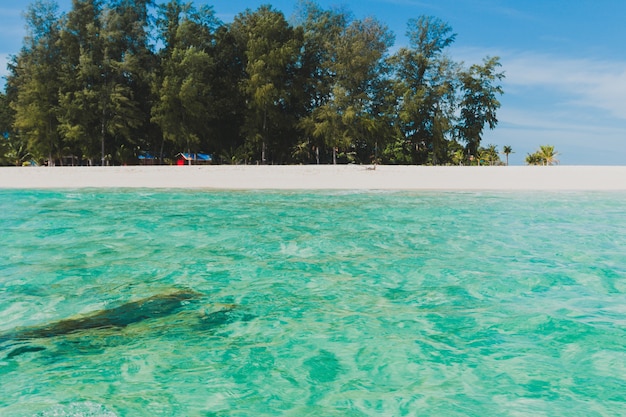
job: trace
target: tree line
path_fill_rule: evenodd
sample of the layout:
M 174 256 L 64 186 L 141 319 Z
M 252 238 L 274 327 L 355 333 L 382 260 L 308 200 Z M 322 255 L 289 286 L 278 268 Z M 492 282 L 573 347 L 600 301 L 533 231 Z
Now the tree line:
M 303 0 L 290 20 L 269 5 L 242 11 L 227 25 L 218 19 L 212 7 L 175 0 L 157 4 L 152 0 L 73 0 L 70 12 L 59 13 L 58 5 L 52 0 L 36 0 L 25 13 L 27 31 L 21 51 L 10 60 L 4 93 L 0 93 L 0 162 L 16 165 L 31 159 L 52 164 L 80 163 L 93 165 L 133 163 L 142 153 L 153 155 L 165 163 L 179 152 L 208 152 L 220 163 L 325 163 L 464 164 L 480 153 L 483 130 L 496 128 L 503 75 L 498 57 L 485 57 L 481 63 L 468 66 L 451 59 L 446 52 L 456 37 L 449 25 L 436 17 L 424 16 L 407 20 L 408 45 L 390 53 L 395 34 L 375 18 L 356 19 L 346 9 L 324 9 L 315 3 Z

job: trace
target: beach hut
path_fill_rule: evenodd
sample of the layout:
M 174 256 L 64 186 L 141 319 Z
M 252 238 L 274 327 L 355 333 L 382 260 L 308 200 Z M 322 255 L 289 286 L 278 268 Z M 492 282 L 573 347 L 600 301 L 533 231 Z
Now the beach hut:
M 212 161 L 212 156 L 208 154 L 202 153 L 179 153 L 177 156 L 177 165 L 181 165 L 190 164 L 188 165 L 197 164 L 210 164 Z
M 150 153 L 150 152 L 141 151 L 137 157 L 139 161 L 142 165 L 153 165 L 157 162 L 158 158 Z

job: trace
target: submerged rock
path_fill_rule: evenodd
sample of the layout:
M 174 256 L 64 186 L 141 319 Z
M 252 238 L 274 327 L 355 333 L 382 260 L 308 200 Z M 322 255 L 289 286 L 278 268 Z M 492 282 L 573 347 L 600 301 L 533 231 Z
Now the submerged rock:
M 16 345 L 38 339 L 44 339 L 72 335 L 88 331 L 114 331 L 123 329 L 132 324 L 139 323 L 144 321 L 162 318 L 180 313 L 192 302 L 201 298 L 202 294 L 191 290 L 185 289 L 160 294 L 150 297 L 126 303 L 119 306 L 42 325 L 19 328 L 0 336 L 0 344 L 10 343 L 0 349 L 4 350 Z M 205 329 L 214 328 L 231 322 L 234 318 L 230 312 L 236 307 L 232 305 L 219 305 L 219 310 L 206 314 L 197 314 L 199 329 Z M 36 346 L 26 345 L 15 348 L 7 355 L 8 359 L 30 352 L 37 352 L 47 348 Z

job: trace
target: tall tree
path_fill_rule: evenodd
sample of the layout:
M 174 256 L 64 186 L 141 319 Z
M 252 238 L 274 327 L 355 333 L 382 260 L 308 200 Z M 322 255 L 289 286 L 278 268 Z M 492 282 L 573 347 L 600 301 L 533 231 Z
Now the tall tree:
M 447 154 L 446 141 L 452 129 L 451 121 L 455 108 L 456 74 L 459 67 L 444 55 L 445 49 L 453 43 L 456 36 L 448 24 L 434 17 L 423 16 L 417 19 L 409 19 L 407 34 L 410 48 L 401 48 L 391 59 L 395 66 L 397 78 L 396 94 L 399 98 L 398 123 L 401 135 L 398 139 L 402 147 L 409 156 L 406 162 L 417 163 L 431 162 L 435 164 L 443 162 Z
M 241 50 L 245 51 L 245 65 L 246 77 L 242 83 L 242 90 L 246 97 L 248 105 L 244 129 L 247 145 L 255 157 L 260 157 L 261 163 L 267 163 L 268 157 L 275 161 L 283 161 L 288 157 L 290 145 L 297 121 L 293 116 L 294 95 L 303 37 L 302 30 L 293 28 L 286 20 L 282 13 L 273 9 L 269 6 L 262 6 L 254 12 L 250 10 L 236 16 L 231 26 L 231 30 L 241 46 Z
M 73 0 L 73 6 L 61 35 L 61 46 L 63 50 L 62 83 L 60 94 L 61 110 L 60 117 L 61 121 L 60 130 L 69 141 L 79 147 L 82 155 L 92 161 L 99 158 L 102 165 L 110 158 L 113 162 L 124 162 L 135 153 L 137 147 L 147 142 L 145 132 L 149 132 L 149 118 L 150 90 L 149 85 L 150 69 L 153 65 L 148 36 L 148 9 L 152 0 L 117 0 L 105 6 L 101 0 Z
M 310 49 L 305 54 L 308 64 L 309 77 L 317 94 L 313 95 L 311 102 L 315 104 L 309 115 L 303 119 L 302 124 L 319 145 L 320 143 L 332 149 L 333 163 L 336 163 L 336 151 L 341 148 L 352 160 L 359 161 L 373 158 L 378 134 L 382 131 L 385 119 L 380 117 L 383 104 L 386 97 L 385 88 L 388 71 L 384 59 L 388 49 L 393 43 L 393 36 L 385 26 L 372 18 L 350 21 L 346 13 L 324 12 L 309 4 L 305 24 L 305 44 Z
M 295 151 L 298 159 L 302 162 L 310 161 L 313 155 L 318 164 L 320 159 L 320 149 L 332 148 L 334 153 L 334 147 L 328 139 L 332 135 L 333 129 L 329 127 L 334 115 L 324 109 L 332 98 L 336 70 L 334 64 L 336 53 L 335 49 L 351 18 L 348 12 L 338 9 L 323 10 L 318 4 L 311 1 L 301 1 L 299 5 L 296 21 L 303 31 L 303 49 L 301 59 L 302 79 L 305 112 L 298 122 L 304 134 Z
M 117 149 L 117 155 L 112 155 L 118 162 L 125 162 L 123 159 L 136 155 L 136 151 L 142 147 L 153 147 L 147 135 L 153 130 L 150 129 L 151 73 L 156 61 L 150 46 L 150 19 L 149 10 L 155 0 L 112 0 L 106 18 L 105 32 L 107 43 L 104 56 L 112 61 L 108 88 L 109 98 L 107 120 L 107 132 L 113 145 L 113 149 Z
M 508 167 L 509 163 L 509 155 L 512 153 L 514 153 L 511 146 L 507 145 L 506 144 L 503 148 L 503 153 L 505 154 L 506 158 L 506 164 Z
M 211 138 L 211 145 L 206 149 L 214 151 L 218 155 L 226 153 L 235 154 L 235 159 L 239 159 L 241 150 L 244 143 L 242 128 L 245 122 L 246 106 L 246 99 L 240 87 L 245 77 L 245 64 L 242 58 L 243 54 L 239 47 L 235 38 L 226 26 L 220 26 L 215 33 L 215 43 L 213 55 L 214 65 L 208 69 L 208 76 L 211 81 L 212 91 L 210 98 L 212 107 L 206 121 L 205 125 L 209 130 L 209 134 Z M 232 163 L 232 154 L 228 162 Z
M 157 26 L 160 36 L 164 43 L 164 47 L 159 53 L 160 71 L 155 80 L 156 103 L 152 110 L 152 119 L 161 129 L 164 140 L 170 142 L 176 149 L 196 152 L 209 144 L 210 131 L 207 126 L 206 119 L 211 117 L 213 111 L 215 90 L 209 75 L 216 64 L 213 55 L 215 31 L 222 24 L 215 16 L 213 9 L 207 5 L 197 9 L 190 3 L 182 3 L 178 0 L 172 0 L 168 3 L 160 6 Z
M 460 139 L 466 143 L 467 150 L 471 154 L 476 155 L 482 139 L 482 134 L 486 124 L 492 130 L 497 124 L 496 110 L 501 106 L 496 96 L 503 94 L 503 90 L 499 83 L 505 75 L 497 70 L 501 65 L 498 57 L 489 57 L 484 59 L 483 65 L 472 65 L 468 70 L 461 73 L 461 82 L 462 98 L 460 104 L 460 121 L 458 128 Z
M 64 153 L 63 145 L 58 133 L 58 122 L 57 115 L 59 108 L 58 98 L 59 84 L 57 69 L 60 63 L 61 53 L 58 44 L 60 29 L 62 23 L 57 4 L 46 0 L 36 0 L 26 11 L 27 32 L 22 49 L 10 66 L 11 73 L 7 79 L 8 88 L 17 90 L 16 96 L 11 104 L 15 113 L 14 126 L 19 135 L 26 141 L 30 150 L 39 160 L 46 158 L 51 166 Z
M 104 86 L 104 64 L 103 13 L 101 0 L 73 0 L 73 7 L 67 16 L 67 20 L 60 35 L 60 43 L 62 51 L 62 64 L 59 71 L 61 79 L 59 97 L 60 97 L 59 130 L 76 153 L 85 158 L 93 165 L 97 159 L 104 163 L 104 104 L 107 98 Z
M 359 162 L 365 157 L 370 157 L 376 143 L 377 135 L 385 126 L 385 120 L 379 112 L 385 101 L 387 75 L 389 71 L 384 59 L 389 48 L 393 44 L 394 38 L 385 25 L 371 18 L 367 18 L 363 20 L 355 20 L 349 25 L 337 45 L 335 88 L 336 93 L 331 99 L 330 103 L 334 105 L 341 117 L 340 123 L 341 135 L 338 145 L 351 148 L 356 155 Z

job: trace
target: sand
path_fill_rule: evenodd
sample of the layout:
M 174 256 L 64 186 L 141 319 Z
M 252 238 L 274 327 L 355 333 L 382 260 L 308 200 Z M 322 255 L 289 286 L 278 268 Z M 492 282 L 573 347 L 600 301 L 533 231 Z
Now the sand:
M 304 190 L 468 190 L 626 190 L 626 166 L 525 166 L 471 167 L 379 166 L 345 165 L 258 166 L 139 166 L 115 167 L 0 167 L 0 189 L 45 189 L 110 188 L 170 188 L 243 190 L 247 189 Z

